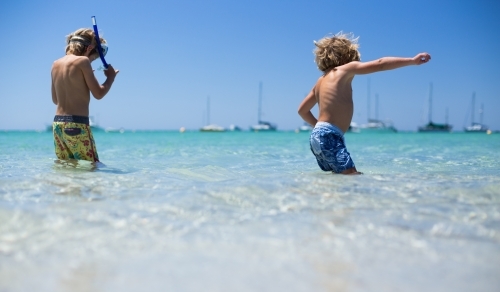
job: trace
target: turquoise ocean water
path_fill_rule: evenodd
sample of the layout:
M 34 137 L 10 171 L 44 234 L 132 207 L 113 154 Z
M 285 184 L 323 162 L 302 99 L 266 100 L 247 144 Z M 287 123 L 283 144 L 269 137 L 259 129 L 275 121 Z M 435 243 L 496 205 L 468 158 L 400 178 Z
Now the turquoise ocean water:
M 321 172 L 309 150 L 308 133 L 281 132 L 271 133 L 229 132 L 224 133 L 176 132 L 156 132 L 94 133 L 100 158 L 106 167 L 92 170 L 86 163 L 75 168 L 56 165 L 51 132 L 0 132 L 0 291 L 497 291 L 500 283 L 500 135 L 454 133 L 448 134 L 400 133 L 388 134 L 346 134 L 346 144 L 362 176 L 342 176 Z

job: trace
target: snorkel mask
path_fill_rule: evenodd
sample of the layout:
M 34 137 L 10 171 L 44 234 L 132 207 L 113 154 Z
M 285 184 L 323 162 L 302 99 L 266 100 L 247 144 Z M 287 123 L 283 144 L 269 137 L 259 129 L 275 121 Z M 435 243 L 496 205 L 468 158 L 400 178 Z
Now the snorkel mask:
M 101 47 L 103 56 L 106 56 L 107 52 L 108 52 L 108 48 L 107 44 L 105 44 L 101 43 Z

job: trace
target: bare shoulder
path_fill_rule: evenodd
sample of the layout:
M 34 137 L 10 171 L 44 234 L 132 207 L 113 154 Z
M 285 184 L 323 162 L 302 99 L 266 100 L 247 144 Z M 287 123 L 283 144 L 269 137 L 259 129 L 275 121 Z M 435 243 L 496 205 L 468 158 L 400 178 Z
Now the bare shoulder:
M 62 58 L 55 60 L 52 65 L 52 74 L 56 74 L 58 72 L 63 68 L 64 68 L 66 63 L 66 59 L 67 58 L 63 57 Z
M 71 61 L 74 62 L 75 64 L 82 65 L 90 65 L 90 61 L 88 57 L 82 56 L 74 56 L 73 60 Z
M 323 75 L 319 77 L 315 84 L 313 88 L 313 92 L 316 94 L 320 87 L 324 78 L 324 75 Z
M 324 74 L 320 76 L 317 80 L 314 87 L 317 88 L 319 88 L 321 85 L 325 80 L 325 79 L 328 74 Z
M 353 61 L 338 67 L 336 69 L 340 71 L 351 72 L 349 71 L 354 71 L 360 67 L 363 63 L 359 61 Z
M 60 64 L 90 64 L 90 60 L 87 57 L 83 56 L 67 55 L 55 61 L 54 62 L 53 64 L 55 65 Z
M 87 57 L 83 56 L 73 56 L 69 62 L 72 66 L 73 67 L 83 71 L 85 74 L 89 73 L 89 75 L 92 71 L 92 69 L 90 61 Z
M 315 84 L 315 86 L 319 86 L 322 82 L 324 78 L 324 75 L 323 75 L 321 76 L 317 79 L 317 80 Z
M 360 71 L 362 71 L 364 63 L 359 61 L 353 61 L 346 64 L 339 66 L 334 69 L 336 73 L 337 77 L 335 77 L 344 80 L 352 80 L 352 79 L 355 75 L 360 74 Z
M 53 67 L 56 67 L 64 63 L 66 59 L 66 55 L 65 57 L 60 58 L 54 61 L 53 63 Z

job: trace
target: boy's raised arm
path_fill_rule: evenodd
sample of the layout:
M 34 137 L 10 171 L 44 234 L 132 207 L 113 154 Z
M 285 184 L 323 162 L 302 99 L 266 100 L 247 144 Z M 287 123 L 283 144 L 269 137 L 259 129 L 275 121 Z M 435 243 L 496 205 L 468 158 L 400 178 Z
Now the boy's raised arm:
M 84 77 L 88 87 L 93 96 L 97 99 L 101 99 L 107 94 L 111 87 L 114 81 L 117 71 L 109 64 L 107 70 L 106 68 L 105 74 L 107 78 L 105 82 L 101 85 L 98 81 L 94 75 L 92 68 L 89 61 L 82 58 L 81 66 Z
M 314 92 L 314 87 L 310 92 L 304 99 L 299 106 L 298 110 L 298 114 L 302 117 L 302 119 L 314 127 L 317 122 L 317 120 L 311 112 L 311 110 L 317 102 L 316 99 Z
M 368 74 L 381 71 L 397 69 L 405 66 L 414 65 L 420 65 L 428 62 L 432 57 L 427 53 L 420 53 L 412 58 L 392 57 L 384 57 L 377 60 L 366 62 L 352 62 L 340 67 L 344 67 L 342 69 L 350 71 L 355 74 Z

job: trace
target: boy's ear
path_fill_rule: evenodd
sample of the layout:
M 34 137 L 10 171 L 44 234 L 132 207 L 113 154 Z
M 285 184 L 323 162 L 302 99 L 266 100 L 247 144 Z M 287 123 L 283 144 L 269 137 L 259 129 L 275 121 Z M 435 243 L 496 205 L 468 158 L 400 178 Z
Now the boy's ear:
M 86 51 L 90 51 L 89 52 L 94 49 L 95 45 L 91 45 L 87 46 L 87 47 Z

